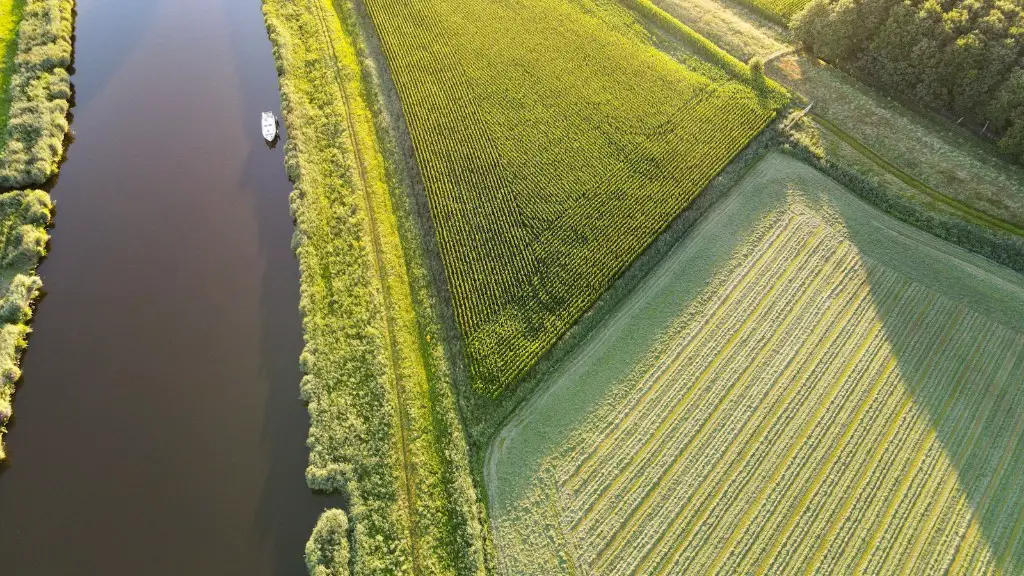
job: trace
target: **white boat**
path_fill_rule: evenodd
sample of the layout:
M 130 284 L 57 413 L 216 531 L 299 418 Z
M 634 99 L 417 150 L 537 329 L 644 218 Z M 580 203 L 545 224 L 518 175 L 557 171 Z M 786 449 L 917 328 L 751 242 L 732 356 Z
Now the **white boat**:
M 262 118 L 261 123 L 263 136 L 268 142 L 272 142 L 277 136 L 278 129 L 277 126 L 277 118 L 273 112 L 262 112 Z

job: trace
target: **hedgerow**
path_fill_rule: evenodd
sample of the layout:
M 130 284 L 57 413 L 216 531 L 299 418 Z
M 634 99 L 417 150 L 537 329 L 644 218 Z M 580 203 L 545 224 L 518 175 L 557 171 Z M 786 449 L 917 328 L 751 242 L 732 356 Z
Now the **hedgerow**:
M 68 129 L 67 116 L 71 94 L 71 85 L 68 70 L 72 60 L 73 0 L 27 0 L 19 27 L 14 69 L 9 88 L 11 102 L 7 123 L 0 135 L 0 187 L 11 188 L 41 184 L 56 174 L 63 152 L 63 141 Z
M 50 221 L 52 205 L 47 194 L 40 190 L 10 192 L 0 195 L 0 279 L 0 361 L 0 461 L 5 457 L 2 442 L 3 435 L 6 431 L 5 425 L 12 414 L 12 397 L 21 374 L 18 364 L 21 353 L 27 344 L 27 336 L 30 330 L 27 324 L 32 315 L 32 305 L 40 293 L 42 282 L 35 273 L 36 265 L 46 253 L 47 234 L 46 229 Z
M 366 4 L 385 51 L 398 90 L 423 179 L 474 386 L 484 394 L 500 395 L 533 365 L 597 299 L 616 277 L 772 117 L 780 95 L 752 84 L 746 67 L 705 42 L 692 41 L 742 80 L 705 77 L 657 50 L 633 13 L 610 1 L 493 3 L 476 0 L 454 4 L 434 0 L 416 4 L 370 0 Z M 635 1 L 633 8 L 650 7 Z

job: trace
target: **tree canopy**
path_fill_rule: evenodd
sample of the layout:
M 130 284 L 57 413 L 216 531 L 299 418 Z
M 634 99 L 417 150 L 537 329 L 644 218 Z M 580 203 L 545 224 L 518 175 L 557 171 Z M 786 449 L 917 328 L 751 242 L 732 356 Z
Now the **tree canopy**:
M 1019 0 L 814 0 L 793 19 L 792 27 L 798 38 L 819 57 L 837 65 L 905 100 L 986 123 L 991 133 L 1001 135 L 1000 147 L 1024 162 L 1024 4 Z

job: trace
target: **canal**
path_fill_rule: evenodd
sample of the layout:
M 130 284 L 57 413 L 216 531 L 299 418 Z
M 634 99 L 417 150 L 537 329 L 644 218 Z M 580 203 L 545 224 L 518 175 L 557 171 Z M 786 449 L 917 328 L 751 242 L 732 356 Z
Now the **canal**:
M 0 573 L 14 575 L 96 575 L 304 574 L 302 548 L 320 510 L 333 503 L 312 495 L 305 485 L 307 414 L 298 397 L 298 358 L 301 348 L 297 265 L 290 247 L 292 228 L 281 146 L 270 150 L 260 136 L 260 111 L 279 109 L 279 94 L 272 54 L 257 0 L 78 0 L 76 25 L 74 139 L 52 194 L 57 206 L 49 256 L 39 269 L 47 293 L 38 307 L 7 444 L 9 461 L 0 472 Z

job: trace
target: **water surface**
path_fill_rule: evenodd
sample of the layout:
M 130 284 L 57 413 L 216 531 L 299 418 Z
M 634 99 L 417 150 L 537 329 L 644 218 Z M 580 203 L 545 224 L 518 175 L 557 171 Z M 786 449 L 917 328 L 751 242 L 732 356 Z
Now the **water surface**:
M 77 0 L 74 130 L 78 133 L 52 193 L 57 207 L 50 254 L 39 270 L 48 293 L 38 308 L 8 442 L 9 462 L 0 473 L 0 573 L 16 575 L 303 574 L 301 549 L 319 511 L 328 504 L 305 488 L 307 415 L 298 397 L 298 356 L 301 349 L 297 267 L 289 245 L 292 232 L 281 147 L 269 150 L 260 137 L 260 111 L 279 109 L 275 70 L 258 0 Z

